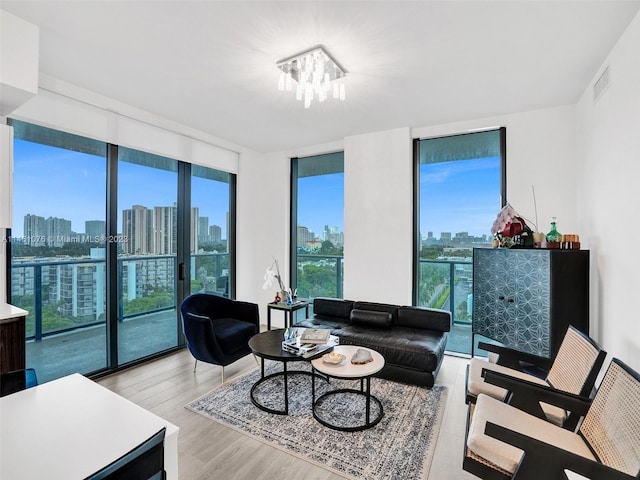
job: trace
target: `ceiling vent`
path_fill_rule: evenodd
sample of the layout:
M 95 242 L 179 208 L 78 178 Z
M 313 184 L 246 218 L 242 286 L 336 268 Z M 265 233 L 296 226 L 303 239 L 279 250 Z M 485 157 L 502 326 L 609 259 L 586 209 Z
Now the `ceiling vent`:
M 607 89 L 609 85 L 609 67 L 607 66 L 593 86 L 593 99 L 595 103 Z

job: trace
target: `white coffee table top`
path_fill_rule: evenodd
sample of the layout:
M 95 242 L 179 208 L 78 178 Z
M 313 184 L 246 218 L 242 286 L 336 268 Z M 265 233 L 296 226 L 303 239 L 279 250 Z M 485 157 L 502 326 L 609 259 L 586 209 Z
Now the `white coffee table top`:
M 338 364 L 331 364 L 323 361 L 322 357 L 312 360 L 312 365 L 317 371 L 334 377 L 345 378 L 361 378 L 370 376 L 378 372 L 384 367 L 385 363 L 384 357 L 376 351 L 369 348 L 351 345 L 339 345 L 334 347 L 333 352 L 339 353 L 345 355 L 345 360 Z M 373 361 L 363 364 L 352 364 L 350 360 L 359 348 L 369 351 L 373 357 Z

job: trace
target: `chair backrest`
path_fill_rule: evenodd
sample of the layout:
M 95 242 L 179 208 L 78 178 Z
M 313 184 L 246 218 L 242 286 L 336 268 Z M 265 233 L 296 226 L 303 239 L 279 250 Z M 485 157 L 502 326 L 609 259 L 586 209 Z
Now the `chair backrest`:
M 164 428 L 151 437 L 115 461 L 85 479 L 86 480 L 164 480 L 166 477 L 164 467 L 164 441 L 166 429 Z
M 546 380 L 553 387 L 560 390 L 583 396 L 590 396 L 598 374 L 605 360 L 606 352 L 595 342 L 589 337 L 572 326 L 569 326 Z
M 640 474 L 640 375 L 620 361 L 614 358 L 610 364 L 579 430 L 580 433 L 602 463 L 615 469 L 636 477 Z
M 222 303 L 231 301 L 220 297 L 207 294 L 193 294 L 185 299 L 181 306 L 181 313 L 183 330 L 187 343 L 187 347 L 194 357 L 198 360 L 217 364 L 222 357 L 222 352 L 216 340 L 213 322 L 211 319 L 217 313 L 216 306 L 220 300 Z

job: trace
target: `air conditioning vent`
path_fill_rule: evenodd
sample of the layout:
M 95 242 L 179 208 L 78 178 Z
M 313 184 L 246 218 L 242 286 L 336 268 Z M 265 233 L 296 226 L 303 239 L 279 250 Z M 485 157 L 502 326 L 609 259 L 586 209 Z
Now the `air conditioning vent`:
M 593 99 L 595 103 L 607 89 L 609 85 L 609 70 L 608 65 L 602 73 L 598 79 L 595 83 L 593 89 Z

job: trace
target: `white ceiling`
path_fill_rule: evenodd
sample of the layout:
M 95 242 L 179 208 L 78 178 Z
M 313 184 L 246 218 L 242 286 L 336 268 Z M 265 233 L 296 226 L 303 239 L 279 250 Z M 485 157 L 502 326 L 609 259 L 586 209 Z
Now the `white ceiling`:
M 421 126 L 575 103 L 640 7 L 640 1 L 488 0 L 457 1 L 258 1 L 64 1 L 2 0 L 1 8 L 40 27 L 40 72 L 258 151 L 269 152 L 334 141 L 346 136 L 408 126 Z M 293 92 L 278 92 L 276 61 L 322 42 L 349 71 L 346 81 L 347 101 L 329 100 L 305 110 Z

